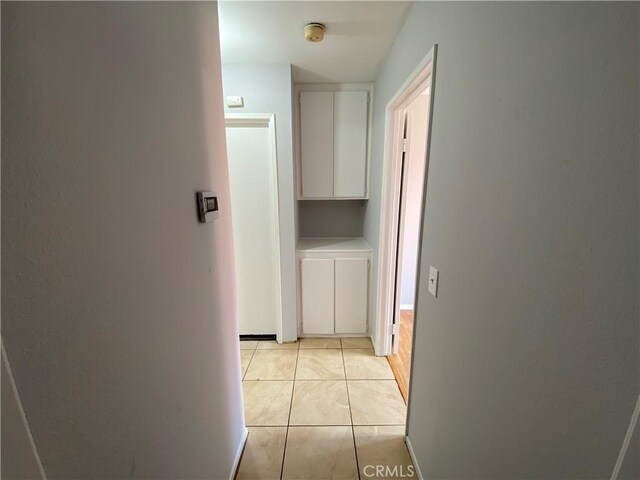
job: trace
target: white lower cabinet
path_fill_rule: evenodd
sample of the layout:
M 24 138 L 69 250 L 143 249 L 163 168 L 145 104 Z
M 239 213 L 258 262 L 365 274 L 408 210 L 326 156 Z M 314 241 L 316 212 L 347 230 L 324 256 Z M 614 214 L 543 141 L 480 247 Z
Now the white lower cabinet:
M 334 259 L 303 259 L 301 263 L 302 305 L 303 324 L 305 333 L 324 334 L 334 334 L 334 302 L 335 298 L 334 283 Z
M 364 258 L 343 258 L 334 260 L 334 282 L 335 334 L 366 333 L 367 329 L 367 313 L 369 260 Z
M 341 239 L 337 240 L 325 239 L 303 239 L 299 247 L 300 267 L 300 280 L 302 323 L 302 333 L 312 335 L 355 334 L 367 334 L 370 248 L 362 239 Z

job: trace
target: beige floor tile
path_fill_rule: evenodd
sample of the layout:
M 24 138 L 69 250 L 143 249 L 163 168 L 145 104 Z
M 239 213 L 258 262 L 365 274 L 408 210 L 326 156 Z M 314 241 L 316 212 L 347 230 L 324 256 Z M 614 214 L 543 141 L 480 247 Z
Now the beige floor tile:
M 264 350 L 268 349 L 271 350 L 275 349 L 279 350 L 286 349 L 298 349 L 298 342 L 294 342 L 284 343 L 280 344 L 275 341 L 260 341 L 257 346 L 257 350 Z
M 372 349 L 346 349 L 343 351 L 346 374 L 346 379 L 393 379 L 395 378 L 386 357 L 379 357 L 375 356 Z
M 244 381 L 243 386 L 245 421 L 248 426 L 286 426 L 288 422 L 293 386 L 293 381 Z
M 300 349 L 313 349 L 334 348 L 338 349 L 341 348 L 341 343 L 340 338 L 302 338 L 300 341 Z
M 355 348 L 359 349 L 366 348 L 373 348 L 370 338 L 366 337 L 352 337 L 348 338 L 341 338 L 342 344 L 342 349 L 350 349 Z
M 290 425 L 351 425 L 351 421 L 346 384 L 344 380 L 313 380 L 309 381 L 295 381 L 290 420 Z
M 245 374 L 249 365 L 254 352 L 253 350 L 242 350 L 240 351 L 241 357 L 241 366 L 242 376 L 243 378 Z
M 404 425 L 406 417 L 406 407 L 395 380 L 350 380 L 347 382 L 353 423 L 355 425 Z
M 357 479 L 358 476 L 352 430 L 350 426 L 322 426 L 318 427 L 289 427 L 283 473 L 283 478 L 296 480 L 311 479 L 325 480 L 334 479 Z
M 253 341 L 248 340 L 244 341 L 240 341 L 240 350 L 253 350 L 257 347 L 258 341 Z
M 361 478 L 376 478 L 375 472 L 384 472 L 384 476 L 378 474 L 378 478 L 398 480 L 406 480 L 417 477 L 406 446 L 404 440 L 404 426 L 361 426 L 354 427 L 357 455 L 361 474 Z
M 303 350 L 299 350 L 296 374 L 296 380 L 315 380 L 344 379 L 345 377 L 342 356 L 342 351 L 337 349 L 311 349 Z
M 285 349 L 283 350 L 256 350 L 250 364 L 245 376 L 245 380 L 294 380 L 296 361 L 298 350 L 293 350 Z
M 249 433 L 237 474 L 236 480 L 270 480 L 279 479 L 281 473 L 287 427 L 249 427 Z

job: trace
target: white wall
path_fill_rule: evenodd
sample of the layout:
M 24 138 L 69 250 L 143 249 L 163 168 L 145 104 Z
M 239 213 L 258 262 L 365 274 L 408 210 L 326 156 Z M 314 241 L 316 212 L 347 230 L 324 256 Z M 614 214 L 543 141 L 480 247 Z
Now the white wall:
M 279 204 L 279 211 L 281 235 L 280 241 L 283 325 L 282 333 L 283 341 L 291 341 L 297 339 L 296 314 L 296 257 L 295 253 L 296 207 L 294 184 L 293 144 L 292 131 L 292 87 L 291 66 L 287 64 L 264 64 L 260 65 L 226 64 L 223 68 L 223 81 L 224 95 L 236 95 L 244 97 L 244 108 L 225 108 L 228 113 L 275 113 L 277 143 Z
M 406 159 L 407 164 L 406 195 L 404 205 L 404 218 L 402 242 L 401 275 L 401 282 L 400 303 L 402 307 L 413 308 L 414 303 L 420 229 L 424 179 L 428 120 L 429 95 L 423 94 L 416 97 L 406 109 L 410 119 L 409 146 Z
M 244 431 L 234 298 L 233 257 L 225 147 L 216 3 L 193 2 L 2 3 L 2 336 L 33 437 L 49 479 L 142 478 L 167 479 L 228 478 Z M 198 224 L 195 197 L 197 190 L 215 190 L 220 194 L 221 216 L 214 224 Z
M 639 393 L 639 144 L 639 3 L 442 3 L 415 3 L 376 81 L 370 199 L 365 222 L 365 235 L 375 249 L 378 245 L 384 106 L 435 42 L 439 45 L 422 259 L 415 330 L 416 341 L 408 432 L 425 479 L 570 479 L 610 477 Z M 428 294 L 426 275 L 431 264 L 441 271 L 438 299 Z M 634 450 L 629 470 L 638 476 L 638 450 Z

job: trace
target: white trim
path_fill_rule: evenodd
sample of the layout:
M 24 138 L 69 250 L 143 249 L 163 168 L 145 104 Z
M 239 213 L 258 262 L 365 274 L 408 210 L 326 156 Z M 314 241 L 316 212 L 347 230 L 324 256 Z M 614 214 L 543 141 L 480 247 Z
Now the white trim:
M 635 428 L 638 423 L 638 419 L 640 415 L 640 396 L 639 396 L 634 409 L 629 426 L 626 433 L 619 455 L 616 462 L 612 473 L 611 480 L 617 480 L 618 475 L 626 454 L 632 436 Z
M 414 308 L 414 304 L 401 304 L 400 307 L 401 310 L 413 310 Z
M 428 175 L 428 167 L 432 126 L 433 110 L 435 67 L 437 47 L 435 44 L 387 104 L 385 118 L 384 156 L 382 178 L 382 185 L 380 243 L 378 253 L 377 303 L 375 319 L 377 328 L 374 346 L 377 355 L 387 355 L 391 353 L 391 325 L 393 317 L 394 269 L 396 255 L 399 202 L 399 164 L 397 160 L 401 154 L 400 130 L 402 126 L 401 116 L 405 108 L 414 97 L 418 88 L 428 81 L 431 82 L 429 108 L 429 116 L 425 176 Z M 416 276 L 419 279 L 420 250 L 419 246 Z M 414 304 L 418 304 L 418 282 L 416 282 L 416 292 Z M 424 188 L 422 201 L 423 207 L 427 189 Z M 422 243 L 422 226 L 419 235 L 419 245 Z
M 6 367 L 6 371 L 12 393 L 16 401 L 20 416 L 27 435 L 28 439 L 30 445 L 42 480 L 46 480 L 46 475 L 44 470 L 30 429 L 27 420 L 18 392 L 7 354 L 5 350 L 3 340 L 1 346 L 1 355 Z
M 307 91 L 355 91 L 370 90 L 374 84 L 370 82 L 356 82 L 354 83 L 298 83 L 294 85 L 298 92 Z
M 416 476 L 419 480 L 424 480 L 421 470 L 418 463 L 412 446 L 409 438 L 406 434 L 404 439 L 411 459 L 415 470 Z
M 415 320 L 418 316 L 419 282 L 421 272 L 422 252 L 422 245 L 424 229 L 424 223 L 421 223 L 418 236 L 418 244 L 419 246 L 417 254 L 416 281 L 414 299 L 414 316 L 412 341 L 411 350 L 411 358 L 409 379 L 407 405 L 406 432 L 408 433 L 409 424 L 411 412 L 413 387 L 412 386 L 414 376 L 415 356 L 413 353 L 415 350 L 417 329 Z M 422 206 L 421 211 L 424 212 L 424 208 L 427 193 L 429 164 L 430 160 L 431 134 L 433 126 L 434 96 L 436 85 L 437 43 L 431 50 L 431 60 L 430 85 L 427 140 L 426 151 L 426 155 L 427 163 L 425 167 L 425 187 L 422 193 Z
M 278 227 L 273 239 L 276 249 L 277 254 L 276 269 L 277 282 L 276 282 L 278 319 L 276 322 L 276 339 L 278 343 L 282 343 L 283 317 L 282 294 L 283 289 L 282 282 L 282 263 L 281 238 L 286 235 L 280 221 L 280 196 L 278 184 L 279 172 L 279 164 L 277 152 L 277 138 L 275 120 L 275 114 L 245 113 L 225 113 L 225 127 L 268 127 L 275 170 L 272 180 L 272 186 L 274 190 L 274 204 L 275 220 Z
M 248 431 L 247 427 L 244 427 L 243 435 L 242 437 L 233 462 L 229 480 L 234 480 L 237 474 L 237 470 L 238 470 L 246 444 L 248 437 Z

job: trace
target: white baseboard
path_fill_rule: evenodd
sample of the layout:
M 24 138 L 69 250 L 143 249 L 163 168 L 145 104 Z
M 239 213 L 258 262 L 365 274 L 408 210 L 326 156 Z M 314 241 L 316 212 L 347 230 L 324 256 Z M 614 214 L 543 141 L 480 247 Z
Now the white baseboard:
M 420 480 L 424 480 L 424 478 L 421 471 L 413 450 L 410 440 L 408 436 L 405 436 L 405 442 L 415 469 L 416 475 L 416 477 Z
M 0 366 L 0 368 L 6 368 L 7 379 L 9 383 L 12 395 L 14 396 L 19 416 L 20 416 L 27 439 L 33 454 L 34 460 L 38 469 L 42 480 L 46 480 L 47 478 L 36 446 L 26 417 L 17 388 L 7 354 L 2 340 L 0 350 L 1 348 L 2 363 L 4 367 Z
M 627 453 L 628 447 L 630 442 L 633 435 L 634 430 L 639 421 L 640 413 L 640 395 L 637 400 L 634 411 L 631 417 L 630 423 L 625 436 L 619 455 L 615 464 L 613 472 L 610 480 L 617 480 L 618 474 Z
M 400 310 L 414 310 L 414 305 L 412 304 L 407 304 L 405 305 L 401 304 L 400 306 Z
M 234 480 L 236 476 L 237 472 L 242 456 L 246 443 L 248 436 L 248 428 L 244 427 L 243 435 L 236 454 L 233 464 L 229 480 Z

